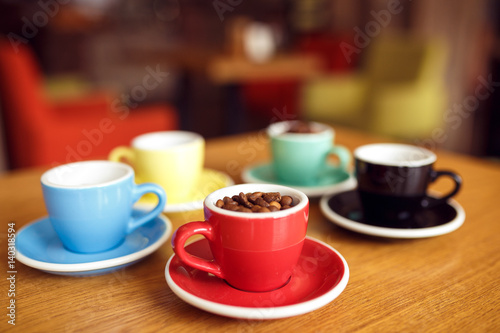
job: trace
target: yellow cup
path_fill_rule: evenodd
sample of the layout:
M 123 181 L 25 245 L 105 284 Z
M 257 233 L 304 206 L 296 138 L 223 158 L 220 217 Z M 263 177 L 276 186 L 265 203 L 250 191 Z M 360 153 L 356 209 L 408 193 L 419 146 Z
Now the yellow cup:
M 152 132 L 135 137 L 132 141 L 130 147 L 120 146 L 113 149 L 108 158 L 112 161 L 127 162 L 134 168 L 137 183 L 153 182 L 162 186 L 167 194 L 169 204 L 178 203 L 189 201 L 189 195 L 198 182 L 203 169 L 204 160 L 205 142 L 202 136 L 193 132 L 181 131 L 166 131 L 162 132 Z

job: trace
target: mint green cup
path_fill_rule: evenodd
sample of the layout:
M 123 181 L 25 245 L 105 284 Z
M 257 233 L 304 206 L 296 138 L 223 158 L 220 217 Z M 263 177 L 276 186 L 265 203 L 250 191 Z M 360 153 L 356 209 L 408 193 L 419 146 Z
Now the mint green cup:
M 278 180 L 291 185 L 304 186 L 313 186 L 319 182 L 326 172 L 335 172 L 335 170 L 341 170 L 346 171 L 351 161 L 351 152 L 346 148 L 339 145 L 334 145 L 335 132 L 329 125 L 313 122 L 309 122 L 315 133 L 289 133 L 288 131 L 296 121 L 284 121 L 271 124 L 267 129 L 267 133 L 270 139 L 273 169 Z M 335 155 L 337 159 L 338 163 L 333 166 L 329 163 L 329 155 Z

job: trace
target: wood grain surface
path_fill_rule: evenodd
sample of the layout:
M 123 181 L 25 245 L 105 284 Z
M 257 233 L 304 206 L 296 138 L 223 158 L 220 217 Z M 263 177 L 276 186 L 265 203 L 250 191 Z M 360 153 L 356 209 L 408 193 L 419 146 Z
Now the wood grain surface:
M 0 274 L 1 316 L 0 331 L 8 332 L 285 332 L 500 332 L 500 165 L 491 162 L 438 150 L 436 168 L 455 170 L 463 177 L 463 187 L 455 199 L 465 208 L 466 218 L 464 225 L 452 233 L 432 238 L 401 240 L 366 236 L 337 227 L 321 214 L 317 199 L 312 199 L 308 231 L 308 235 L 330 244 L 344 256 L 350 268 L 350 280 L 344 292 L 335 300 L 321 308 L 306 314 L 280 320 L 256 321 L 227 318 L 197 309 L 178 298 L 166 284 L 164 273 L 166 262 L 172 254 L 170 239 L 157 251 L 139 263 L 105 275 L 90 277 L 71 277 L 48 274 L 16 262 L 15 291 L 16 317 L 14 326 L 8 323 L 9 292 L 7 243 L 8 223 L 15 223 L 15 230 L 46 214 L 39 180 L 44 169 L 21 170 L 0 175 L 0 252 L 3 263 Z M 241 171 L 248 165 L 269 160 L 268 140 L 263 130 L 241 135 L 208 140 L 206 148 L 206 166 L 229 174 L 237 184 L 241 182 Z M 362 144 L 389 140 L 345 129 L 337 128 L 336 141 L 352 150 Z M 175 229 L 184 223 L 202 218 L 202 211 L 168 215 Z M 452 183 L 442 179 L 431 187 L 444 193 Z

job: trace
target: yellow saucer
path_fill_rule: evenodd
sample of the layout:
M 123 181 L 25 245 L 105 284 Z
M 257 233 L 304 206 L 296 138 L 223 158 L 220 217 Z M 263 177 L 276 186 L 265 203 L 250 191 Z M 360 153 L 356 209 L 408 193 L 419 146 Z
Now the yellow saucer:
M 182 212 L 203 209 L 203 201 L 207 195 L 218 189 L 228 186 L 234 185 L 234 182 L 229 175 L 219 171 L 211 169 L 204 169 L 201 175 L 197 185 L 191 192 L 187 201 L 185 202 L 169 204 L 168 201 L 168 192 L 167 195 L 167 203 L 164 208 L 163 212 L 167 213 Z M 149 208 L 156 205 L 158 201 L 155 196 L 144 196 L 133 206 L 137 208 Z

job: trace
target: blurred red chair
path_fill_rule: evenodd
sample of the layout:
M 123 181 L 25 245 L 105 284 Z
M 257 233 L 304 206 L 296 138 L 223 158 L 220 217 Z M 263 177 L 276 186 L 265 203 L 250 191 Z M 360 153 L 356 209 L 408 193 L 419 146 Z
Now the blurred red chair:
M 0 37 L 0 104 L 4 121 L 9 168 L 20 168 L 38 166 L 47 166 L 97 158 L 106 158 L 111 149 L 119 145 L 128 145 L 132 138 L 146 132 L 178 129 L 178 114 L 172 107 L 165 105 L 139 106 L 135 108 L 128 107 L 124 102 L 105 94 L 91 94 L 85 97 L 57 102 L 50 101 L 44 92 L 42 73 L 32 52 L 27 46 L 20 44 L 14 48 L 9 41 Z

